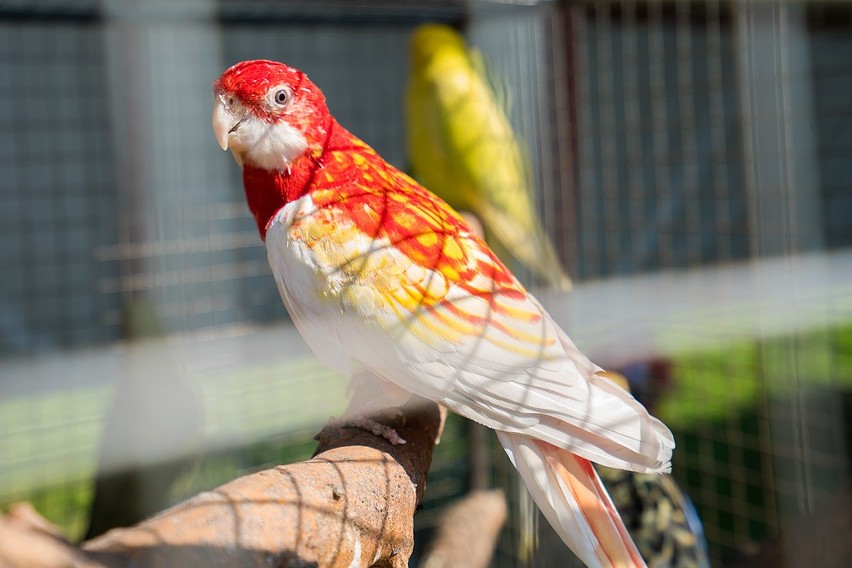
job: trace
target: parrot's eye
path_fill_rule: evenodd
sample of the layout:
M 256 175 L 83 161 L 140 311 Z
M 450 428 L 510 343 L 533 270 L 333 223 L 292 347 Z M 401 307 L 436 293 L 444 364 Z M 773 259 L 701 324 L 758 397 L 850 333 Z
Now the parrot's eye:
M 275 92 L 273 96 L 274 102 L 279 105 L 284 105 L 288 103 L 291 97 L 289 90 L 285 89 L 280 89 Z

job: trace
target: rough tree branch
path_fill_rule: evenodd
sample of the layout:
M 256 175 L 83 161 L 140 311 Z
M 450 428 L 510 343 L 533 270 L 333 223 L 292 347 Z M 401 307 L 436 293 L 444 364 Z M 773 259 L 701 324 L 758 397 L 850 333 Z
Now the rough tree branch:
M 75 548 L 40 523 L 44 520 L 19 508 L 0 520 L 0 566 L 44 567 L 195 566 L 295 566 L 358 566 L 405 567 L 413 548 L 413 515 L 422 495 L 435 444 L 445 415 L 433 402 L 417 399 L 405 406 L 400 417 L 377 419 L 394 427 L 408 443 L 396 446 L 363 430 L 328 426 L 318 435 L 319 443 L 315 457 L 308 461 L 274 468 L 248 475 L 196 496 L 130 528 L 116 529 Z

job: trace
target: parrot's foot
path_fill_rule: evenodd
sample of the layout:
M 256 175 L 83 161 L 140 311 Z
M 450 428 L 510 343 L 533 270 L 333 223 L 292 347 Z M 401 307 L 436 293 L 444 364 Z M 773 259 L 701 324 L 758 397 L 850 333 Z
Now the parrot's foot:
M 344 417 L 341 425 L 358 428 L 384 438 L 394 445 L 406 444 L 406 441 L 398 434 L 394 428 L 378 422 L 364 415 Z M 400 414 L 400 410 L 396 409 Z
M 405 415 L 399 407 L 409 399 L 410 393 L 382 379 L 371 372 L 365 370 L 352 375 L 350 386 L 353 395 L 349 407 L 343 416 L 334 422 L 341 427 L 355 427 L 384 438 L 394 445 L 406 444 L 406 441 L 391 427 L 376 420 L 405 425 Z

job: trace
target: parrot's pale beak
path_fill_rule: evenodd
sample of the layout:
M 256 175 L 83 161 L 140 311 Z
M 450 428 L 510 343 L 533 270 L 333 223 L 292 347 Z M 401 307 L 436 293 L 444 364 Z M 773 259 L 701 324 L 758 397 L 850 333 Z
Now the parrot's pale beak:
M 216 97 L 214 104 L 212 118 L 212 124 L 215 137 L 218 144 L 224 150 L 228 150 L 229 146 L 229 140 L 231 133 L 238 127 L 240 120 L 239 116 L 236 118 L 220 97 Z
M 241 103 L 235 95 L 225 92 L 215 92 L 215 96 L 212 115 L 212 128 L 218 145 L 224 150 L 230 150 L 237 164 L 242 168 L 247 160 L 256 167 L 267 170 L 287 170 L 295 159 L 307 150 L 308 145 L 304 135 L 284 120 L 272 121 L 258 118 L 249 107 Z

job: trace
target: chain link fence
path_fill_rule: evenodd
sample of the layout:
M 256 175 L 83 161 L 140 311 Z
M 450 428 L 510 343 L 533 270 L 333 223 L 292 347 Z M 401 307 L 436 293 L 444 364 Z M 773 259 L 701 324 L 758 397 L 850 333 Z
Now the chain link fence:
M 409 35 L 421 22 L 440 21 L 461 28 L 507 86 L 507 111 L 530 156 L 532 184 L 544 226 L 577 286 L 568 296 L 541 289 L 540 297 L 578 344 L 599 364 L 625 374 L 634 390 L 675 432 L 674 476 L 702 517 L 713 566 L 847 566 L 850 561 L 850 441 L 852 437 L 852 109 L 852 7 L 846 2 L 338 1 L 185 0 L 179 1 L 0 1 L 0 506 L 26 498 L 74 539 L 120 521 L 93 497 L 133 487 L 129 516 L 148 514 L 188 495 L 262 466 L 307 458 L 321 423 L 345 407 L 345 380 L 317 364 L 288 320 L 244 200 L 238 170 L 215 146 L 209 127 L 210 83 L 229 64 L 254 57 L 281 60 L 303 69 L 322 88 L 338 120 L 402 170 L 407 167 L 403 105 Z M 440 507 L 470 490 L 486 458 L 486 482 L 506 487 L 513 508 L 493 565 L 554 565 L 554 547 L 542 520 L 539 551 L 520 557 L 525 504 L 512 469 L 492 440 L 478 449 L 469 423 L 452 418 L 438 448 L 417 533 L 426 540 Z

